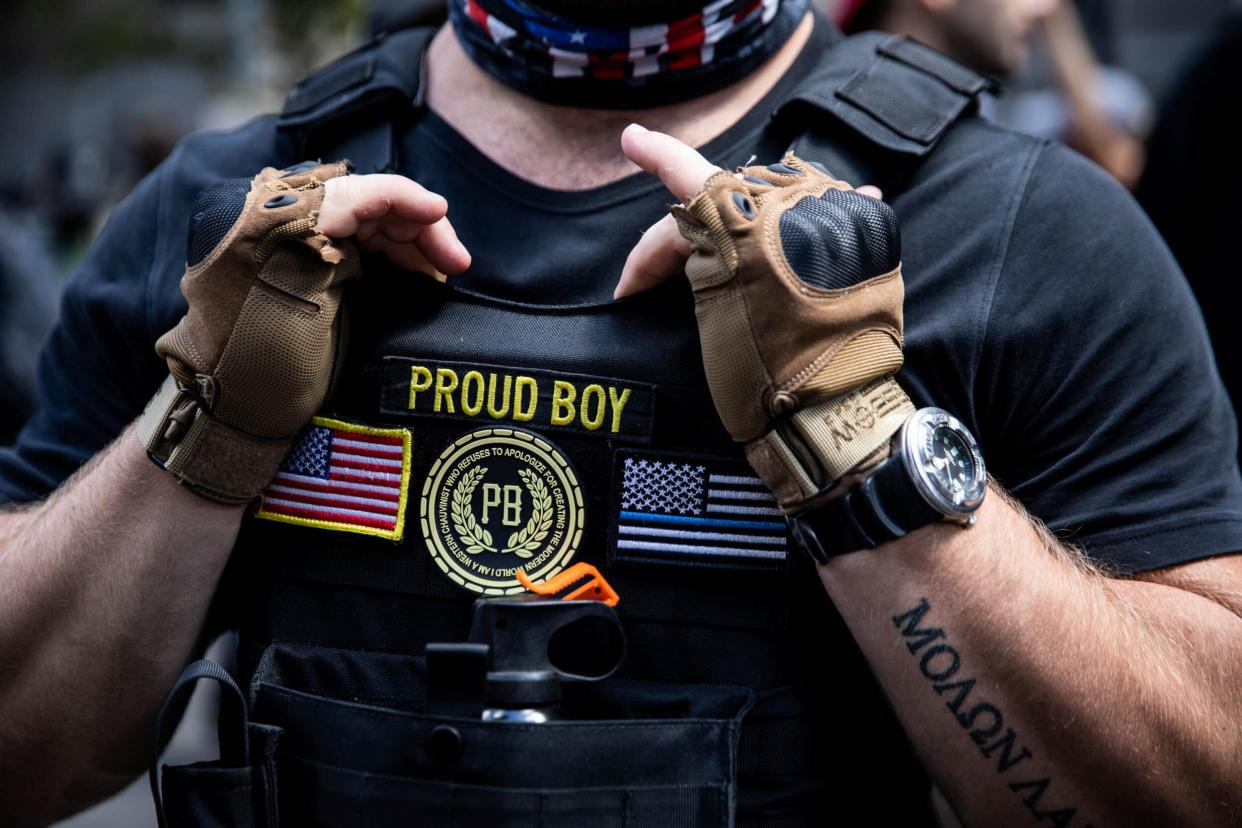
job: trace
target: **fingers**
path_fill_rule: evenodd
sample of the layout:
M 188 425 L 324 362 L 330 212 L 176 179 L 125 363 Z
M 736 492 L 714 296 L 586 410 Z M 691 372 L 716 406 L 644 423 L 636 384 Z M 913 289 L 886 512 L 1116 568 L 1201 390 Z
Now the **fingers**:
M 656 175 L 678 199 L 688 199 L 700 191 L 708 177 L 721 169 L 710 163 L 698 152 L 677 139 L 662 133 L 650 131 L 637 124 L 632 124 L 623 131 L 621 138 L 622 148 L 627 157 L 646 172 Z
M 667 215 L 647 230 L 628 256 L 619 281 L 614 291 L 614 299 L 618 299 L 647 290 L 682 272 L 686 261 L 691 251 L 691 244 L 681 236 L 672 215 Z
M 865 185 L 856 189 L 856 192 L 879 200 L 883 199 L 882 191 L 877 187 L 873 185 Z
M 317 231 L 334 238 L 353 237 L 364 250 L 382 252 L 397 265 L 408 269 L 424 271 L 434 269 L 441 274 L 458 274 L 469 267 L 471 258 L 446 216 L 448 206 L 445 199 L 404 176 L 387 174 L 336 177 L 325 183 L 325 195 L 316 226 Z
M 342 238 L 354 235 L 362 223 L 390 216 L 417 224 L 431 224 L 443 218 L 447 211 L 447 201 L 441 196 L 430 192 L 415 182 L 403 176 L 386 174 L 335 177 L 325 183 L 325 194 L 315 229 L 331 238 Z
M 471 256 L 458 239 L 454 229 L 446 217 L 429 225 L 412 225 L 407 222 L 402 224 L 399 231 L 391 231 L 383 221 L 367 222 L 361 225 L 354 238 L 364 250 L 384 253 L 389 259 L 399 266 L 412 270 L 425 270 L 421 263 L 429 262 L 439 273 L 453 275 L 463 272 L 470 266 Z
M 454 229 L 447 218 L 443 218 L 423 229 L 413 243 L 441 272 L 451 275 L 461 273 L 470 266 L 471 256 L 459 240 Z
M 381 253 L 392 262 L 403 269 L 432 276 L 441 282 L 446 281 L 446 276 L 442 270 L 434 265 L 419 248 L 411 244 L 403 244 L 394 242 L 381 235 L 377 235 L 367 246 L 368 249 Z

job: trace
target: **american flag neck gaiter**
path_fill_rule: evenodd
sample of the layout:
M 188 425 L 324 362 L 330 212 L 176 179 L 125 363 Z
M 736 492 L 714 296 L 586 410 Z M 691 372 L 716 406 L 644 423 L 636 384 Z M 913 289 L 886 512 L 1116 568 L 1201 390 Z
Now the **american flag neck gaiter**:
M 531 97 L 558 104 L 595 108 L 625 109 L 658 106 L 698 97 L 728 86 L 754 70 L 786 42 L 806 12 L 808 0 L 714 0 L 695 13 L 670 22 L 626 28 L 606 28 L 578 23 L 549 13 L 521 0 L 449 0 L 450 18 L 460 43 L 476 64 L 503 83 Z

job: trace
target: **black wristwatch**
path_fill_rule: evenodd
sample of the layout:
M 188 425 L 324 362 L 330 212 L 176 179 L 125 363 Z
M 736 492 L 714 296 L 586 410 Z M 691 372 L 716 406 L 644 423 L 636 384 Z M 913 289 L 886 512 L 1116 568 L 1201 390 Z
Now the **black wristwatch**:
M 984 462 L 975 439 L 959 420 L 940 408 L 928 407 L 912 413 L 894 437 L 891 455 L 865 480 L 843 496 L 789 519 L 794 537 L 816 562 L 825 563 L 833 556 L 878 546 L 936 521 L 947 521 L 970 527 L 975 521 L 974 514 L 985 498 L 987 479 Z

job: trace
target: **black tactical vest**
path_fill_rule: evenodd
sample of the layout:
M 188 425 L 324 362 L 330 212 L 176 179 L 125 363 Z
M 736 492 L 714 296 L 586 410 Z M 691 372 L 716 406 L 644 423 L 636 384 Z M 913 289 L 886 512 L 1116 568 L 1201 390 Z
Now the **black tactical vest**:
M 302 436 L 243 531 L 222 596 L 241 617 L 237 681 L 200 663 L 184 678 L 214 677 L 230 689 L 221 719 L 221 761 L 163 771 L 163 802 L 171 825 L 715 825 L 778 826 L 928 821 L 928 784 L 863 660 L 814 574 L 788 538 L 783 519 L 716 416 L 703 372 L 690 292 L 678 281 L 623 301 L 594 305 L 520 304 L 397 273 L 378 260 L 347 293 L 349 347 L 336 392 Z M 524 593 L 517 570 L 540 582 L 579 562 L 594 564 L 621 597 L 616 610 L 628 644 L 618 669 L 603 681 L 566 685 L 556 720 L 543 723 L 490 722 L 432 702 L 426 645 L 467 641 L 476 600 Z M 837 41 L 780 112 L 805 124 L 795 150 L 852 183 L 899 184 L 990 82 L 912 41 L 870 34 Z M 287 101 L 280 127 L 305 157 L 349 157 L 362 172 L 400 168 L 397 138 L 421 109 L 420 62 L 430 31 L 414 29 L 370 44 L 302 82 Z

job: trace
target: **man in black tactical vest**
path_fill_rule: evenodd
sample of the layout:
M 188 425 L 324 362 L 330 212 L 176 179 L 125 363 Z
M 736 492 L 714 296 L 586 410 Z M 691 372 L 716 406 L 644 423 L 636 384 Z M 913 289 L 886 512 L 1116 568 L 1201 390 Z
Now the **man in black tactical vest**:
M 974 106 L 991 82 L 915 42 L 871 32 L 845 39 L 799 1 L 452 0 L 450 27 L 392 33 L 302 81 L 278 116 L 191 138 L 117 210 L 70 287 L 41 364 L 42 407 L 0 464 L 0 566 L 0 820 L 40 825 L 116 790 L 152 759 L 152 724 L 174 720 L 184 689 L 201 677 L 223 685 L 220 760 L 152 774 L 163 817 L 174 825 L 688 825 L 933 824 L 932 785 L 966 824 L 1223 824 L 1239 815 L 1242 486 L 1234 459 L 1236 430 L 1194 306 L 1167 251 L 1127 194 L 1073 152 L 987 125 Z M 594 602 L 564 602 L 607 628 L 596 636 L 561 636 L 556 602 L 512 600 L 591 563 L 621 597 L 614 614 Z M 239 628 L 238 666 L 231 673 L 194 659 L 206 637 Z

